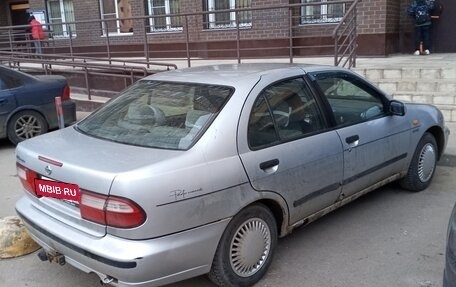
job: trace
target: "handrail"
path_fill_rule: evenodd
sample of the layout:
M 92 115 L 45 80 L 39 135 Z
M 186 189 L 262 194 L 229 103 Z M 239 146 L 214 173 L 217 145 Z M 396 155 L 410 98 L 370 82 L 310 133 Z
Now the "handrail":
M 332 36 L 335 42 L 334 47 L 334 65 L 338 66 L 342 63 L 343 68 L 348 64 L 348 68 L 356 67 L 357 47 L 357 12 L 356 10 L 357 6 L 361 0 L 355 0 L 351 5 L 336 27 L 333 29 Z M 340 43 L 341 39 L 343 41 Z
M 74 60 L 80 60 L 87 63 L 90 61 L 106 62 L 110 60 L 109 59 L 100 57 L 87 57 L 66 55 L 62 54 L 41 54 L 39 58 L 47 59 L 45 58 L 54 59 L 61 59 L 72 60 L 74 63 Z M 159 62 L 153 62 L 147 61 L 149 62 L 131 60 L 119 59 L 111 58 L 110 61 L 113 62 L 117 62 L 124 65 L 130 64 L 149 65 L 147 66 L 153 65 L 157 66 L 166 67 L 166 70 L 170 70 L 171 68 L 176 69 L 178 68 L 176 64 L 171 63 Z M 25 56 L 22 58 L 28 58 L 32 55 L 32 56 L 36 56 L 34 54 L 19 52 L 15 52 L 11 53 L 11 52 L 0 51 L 0 55 L 20 56 Z M 23 57 L 19 57 L 17 58 L 21 58 Z
M 86 88 L 88 99 L 91 100 L 91 88 L 88 79 L 88 75 L 98 75 L 121 78 L 130 80 L 130 84 L 134 83 L 136 79 L 140 79 L 146 76 L 154 73 L 154 71 L 149 70 L 144 67 L 138 66 L 131 66 L 99 63 L 70 61 L 61 61 L 52 59 L 38 58 L 30 58 L 16 57 L 9 55 L 5 55 L 5 53 L 0 53 L 0 62 L 8 62 L 10 67 L 14 67 L 21 69 L 21 63 L 37 64 L 42 66 L 41 68 L 29 65 L 27 66 L 22 65 L 22 69 L 37 70 L 44 70 L 45 74 L 51 74 L 53 70 L 51 66 L 58 66 L 67 67 L 63 70 L 65 73 L 84 74 L 86 79 Z M 125 88 L 129 85 L 125 82 Z
M 94 19 L 60 23 L 41 23 L 49 29 L 49 37 L 44 42 L 42 55 L 32 54 L 34 42 L 26 31 L 29 25 L 0 27 L 0 56 L 9 51 L 10 60 L 25 61 L 29 58 L 33 58 L 48 66 L 59 65 L 61 61 L 80 69 L 95 68 L 97 62 L 103 63 L 102 69 L 109 69 L 110 65 L 139 66 L 159 70 L 163 67 L 168 70 L 177 69 L 177 65 L 169 62 L 176 60 L 187 60 L 187 65 L 191 67 L 191 61 L 208 58 L 236 59 L 239 64 L 242 58 L 255 58 L 273 55 L 293 61 L 293 57 L 321 55 L 335 57 L 334 65 L 347 65 L 346 56 L 350 67 L 356 65 L 356 5 L 362 0 L 343 0 L 329 1 L 317 0 L 318 2 L 275 5 L 271 6 L 229 9 L 213 11 L 200 11 L 189 13 L 158 15 L 149 15 L 126 18 L 126 20 L 132 20 L 134 29 L 132 33 L 115 33 L 114 24 L 120 18 L 104 19 Z M 323 14 L 316 14 L 316 20 L 326 24 L 320 29 L 319 25 L 308 25 L 312 21 L 303 12 L 306 7 L 317 7 L 321 5 L 340 5 L 344 5 L 344 14 L 331 15 L 328 11 Z M 156 27 L 148 20 L 165 17 L 177 17 L 177 26 Z M 237 16 L 225 23 L 215 23 L 208 15 L 230 12 Z M 315 41 L 312 29 L 317 26 L 320 35 L 323 41 Z M 251 16 L 244 24 L 243 13 L 247 12 Z M 222 31 L 226 37 L 219 37 L 215 34 L 217 30 Z M 269 44 L 264 46 L 257 40 L 265 41 L 274 40 Z M 161 49 L 163 44 L 169 44 L 170 49 Z M 84 63 L 84 68 L 73 64 L 78 62 Z M 336 20 L 341 22 L 326 22 L 326 18 Z M 202 30 L 195 29 L 195 25 L 202 25 Z M 151 63 L 150 58 L 161 59 Z M 222 29 L 217 24 L 227 24 Z M 129 57 L 139 57 L 135 60 L 129 59 Z M 217 29 L 211 28 L 214 22 Z M 272 13 L 277 17 L 270 17 Z M 167 38 L 167 31 L 171 37 Z

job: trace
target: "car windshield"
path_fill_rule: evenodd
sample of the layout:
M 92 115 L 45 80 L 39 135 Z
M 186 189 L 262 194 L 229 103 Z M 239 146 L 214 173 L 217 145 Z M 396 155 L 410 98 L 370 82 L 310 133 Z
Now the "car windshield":
M 142 80 L 133 85 L 100 109 L 79 123 L 76 127 L 79 131 L 95 137 L 122 143 L 140 146 L 159 148 L 183 150 L 189 149 L 204 132 L 223 106 L 234 90 L 230 87 L 188 83 L 182 83 Z

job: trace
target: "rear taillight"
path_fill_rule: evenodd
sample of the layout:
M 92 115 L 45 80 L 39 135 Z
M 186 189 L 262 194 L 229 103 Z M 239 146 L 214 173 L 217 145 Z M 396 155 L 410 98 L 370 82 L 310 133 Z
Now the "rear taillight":
M 101 224 L 119 228 L 133 228 L 143 224 L 146 218 L 145 213 L 142 208 L 132 201 L 124 198 L 113 196 L 106 196 L 81 190 L 80 214 L 82 218 Z
M 18 163 L 16 164 L 17 168 L 17 174 L 24 188 L 33 195 L 37 197 L 34 186 L 34 180 L 38 178 L 38 174 L 35 172 L 29 169 Z
M 61 94 L 61 99 L 62 101 L 69 100 L 70 100 L 70 88 L 68 84 L 67 84 L 64 89 L 63 92 L 62 96 Z

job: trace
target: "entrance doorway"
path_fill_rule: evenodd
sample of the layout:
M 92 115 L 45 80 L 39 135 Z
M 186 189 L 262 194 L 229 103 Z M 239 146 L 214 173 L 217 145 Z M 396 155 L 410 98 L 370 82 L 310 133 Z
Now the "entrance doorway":
M 28 14 L 27 10 L 31 8 L 28 2 L 24 2 L 22 3 L 16 3 L 10 4 L 10 12 L 12 23 L 10 23 L 14 26 L 19 25 L 25 25 L 29 24 L 27 22 L 29 14 Z
M 28 10 L 30 6 L 28 2 L 21 2 L 17 3 L 11 3 L 10 5 L 11 25 L 15 26 L 24 25 L 28 25 L 28 16 L 29 18 Z M 27 34 L 28 30 L 27 27 L 17 27 L 19 28 L 14 28 L 13 33 L 14 41 L 16 46 L 21 46 L 28 47 L 28 38 Z
M 435 1 L 441 3 L 443 7 L 443 11 L 439 18 L 433 21 L 432 33 L 433 45 L 434 52 L 445 53 L 456 53 L 456 37 L 454 37 L 454 27 L 456 27 L 456 2 L 453 0 L 441 0 L 439 1 Z

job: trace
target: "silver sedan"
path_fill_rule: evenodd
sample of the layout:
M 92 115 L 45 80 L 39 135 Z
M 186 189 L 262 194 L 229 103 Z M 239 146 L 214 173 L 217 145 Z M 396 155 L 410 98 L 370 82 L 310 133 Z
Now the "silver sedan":
M 431 182 L 437 161 L 443 153 L 449 133 L 441 112 L 432 105 L 406 104 L 392 99 L 380 90 L 350 70 L 326 66 L 278 64 L 241 64 L 200 67 L 160 73 L 143 79 L 76 125 L 20 143 L 17 148 L 17 169 L 25 194 L 16 204 L 17 213 L 22 217 L 32 236 L 43 248 L 39 255 L 41 259 L 70 264 L 85 272 L 95 272 L 103 282 L 118 286 L 157 286 L 208 273 L 211 280 L 221 286 L 251 286 L 261 279 L 271 263 L 278 238 L 387 183 L 398 180 L 401 186 L 411 191 L 425 190 Z

